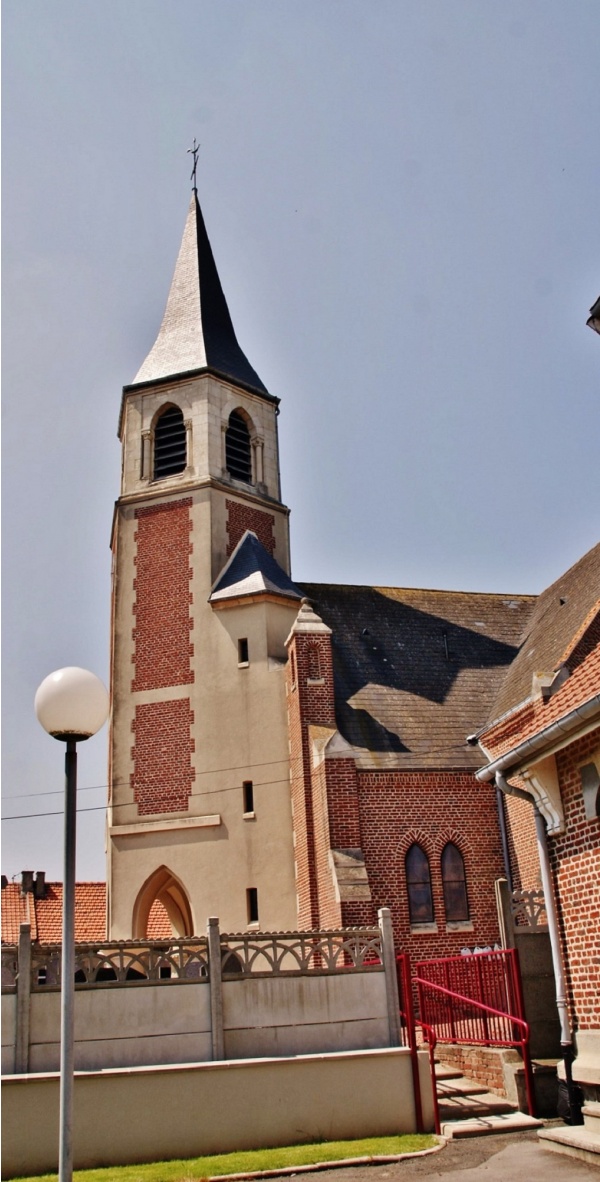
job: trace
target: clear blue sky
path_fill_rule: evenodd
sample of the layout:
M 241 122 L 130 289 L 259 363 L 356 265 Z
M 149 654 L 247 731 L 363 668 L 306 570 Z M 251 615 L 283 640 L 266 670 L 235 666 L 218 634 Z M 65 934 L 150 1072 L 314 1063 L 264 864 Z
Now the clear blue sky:
M 109 534 L 121 463 L 116 429 L 121 387 L 133 379 L 160 322 L 188 206 L 191 140 L 200 139 L 199 194 L 239 340 L 267 387 L 281 398 L 281 457 L 284 497 L 292 510 L 293 574 L 299 580 L 537 592 L 598 541 L 599 338 L 584 326 L 588 308 L 600 293 L 598 85 L 600 25 L 596 0 L 483 0 L 177 0 L 4 0 L 4 743 L 4 814 L 61 811 L 61 795 L 62 779 L 62 749 L 42 733 L 32 713 L 35 688 L 48 671 L 66 664 L 82 664 L 107 679 L 110 573 Z M 78 877 L 103 878 L 106 732 L 81 748 L 80 779 L 82 807 L 79 830 Z M 61 816 L 4 823 L 4 873 L 37 868 L 61 876 Z

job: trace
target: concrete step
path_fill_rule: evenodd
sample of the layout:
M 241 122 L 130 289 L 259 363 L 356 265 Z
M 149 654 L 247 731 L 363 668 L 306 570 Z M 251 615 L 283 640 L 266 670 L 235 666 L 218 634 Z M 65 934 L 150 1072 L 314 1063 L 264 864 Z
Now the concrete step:
M 514 1110 L 509 1113 L 461 1120 L 445 1120 L 441 1122 L 441 1132 L 444 1137 L 450 1138 L 471 1137 L 494 1134 L 515 1132 L 538 1128 L 542 1125 L 542 1121 Z
M 587 1100 L 582 1109 L 582 1113 L 584 1117 L 584 1127 L 588 1129 L 595 1134 L 600 1136 L 600 1102 Z
M 479 1084 L 460 1075 L 458 1078 L 446 1079 L 441 1079 L 437 1078 L 437 1093 L 440 1100 L 453 1096 L 476 1095 L 488 1094 L 488 1088 L 483 1084 Z
M 458 1069 L 446 1066 L 436 1061 L 435 1068 L 435 1072 L 436 1080 L 442 1081 L 443 1080 L 452 1080 L 464 1078 Z
M 555 1152 L 578 1158 L 596 1166 L 600 1166 L 600 1135 L 585 1126 L 565 1126 L 540 1130 L 537 1134 L 544 1147 Z
M 440 1119 L 444 1121 L 464 1120 L 476 1117 L 485 1117 L 496 1116 L 513 1113 L 515 1109 L 515 1105 L 506 1099 L 489 1092 L 485 1091 L 472 1095 L 467 1092 L 457 1093 L 448 1097 L 438 1096 Z

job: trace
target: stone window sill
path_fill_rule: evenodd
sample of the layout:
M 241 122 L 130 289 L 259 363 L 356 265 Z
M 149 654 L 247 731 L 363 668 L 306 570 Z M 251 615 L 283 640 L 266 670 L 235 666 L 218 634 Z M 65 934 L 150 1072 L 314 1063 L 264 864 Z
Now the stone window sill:
M 247 821 L 254 820 L 256 819 L 256 815 L 254 811 L 250 811 L 252 812 L 247 812 L 243 814 L 243 820 Z
M 438 928 L 437 923 L 432 923 L 412 924 L 410 927 L 411 934 L 419 934 L 438 933 Z
M 307 685 L 312 686 L 317 686 L 325 684 L 325 678 L 307 678 Z
M 446 932 L 471 932 L 475 929 L 472 921 L 448 921 L 446 924 Z

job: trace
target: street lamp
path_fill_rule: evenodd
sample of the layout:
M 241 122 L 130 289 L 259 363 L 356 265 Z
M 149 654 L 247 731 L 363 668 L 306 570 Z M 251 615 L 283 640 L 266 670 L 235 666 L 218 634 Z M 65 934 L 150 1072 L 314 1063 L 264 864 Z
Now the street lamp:
M 66 667 L 48 675 L 38 688 L 35 698 L 35 713 L 42 727 L 53 737 L 66 743 L 65 770 L 64 868 L 62 922 L 61 996 L 60 1099 L 59 1182 L 71 1182 L 73 1170 L 73 1136 L 74 1008 L 74 974 L 76 814 L 77 742 L 87 740 L 101 728 L 108 717 L 109 699 L 105 685 L 93 674 L 78 667 Z

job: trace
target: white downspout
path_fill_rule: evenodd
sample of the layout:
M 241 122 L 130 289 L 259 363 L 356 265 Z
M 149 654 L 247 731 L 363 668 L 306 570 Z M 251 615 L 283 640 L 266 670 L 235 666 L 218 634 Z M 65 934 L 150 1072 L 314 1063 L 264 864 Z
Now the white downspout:
M 515 796 L 532 804 L 534 809 L 538 854 L 548 925 L 556 992 L 556 1000 L 559 1017 L 561 1046 L 571 1046 L 572 1039 L 566 999 L 565 977 L 554 894 L 552 884 L 545 822 L 531 795 L 523 790 L 508 783 L 501 771 L 497 771 L 495 777 L 496 786 L 505 794 Z
M 545 820 L 536 805 L 534 807 L 534 814 L 540 867 L 551 948 L 556 990 L 556 1001 L 560 1024 L 560 1041 L 563 1048 L 572 1044 L 572 1036 L 567 1005 L 564 969 L 558 927 L 558 921 L 551 877 Z

